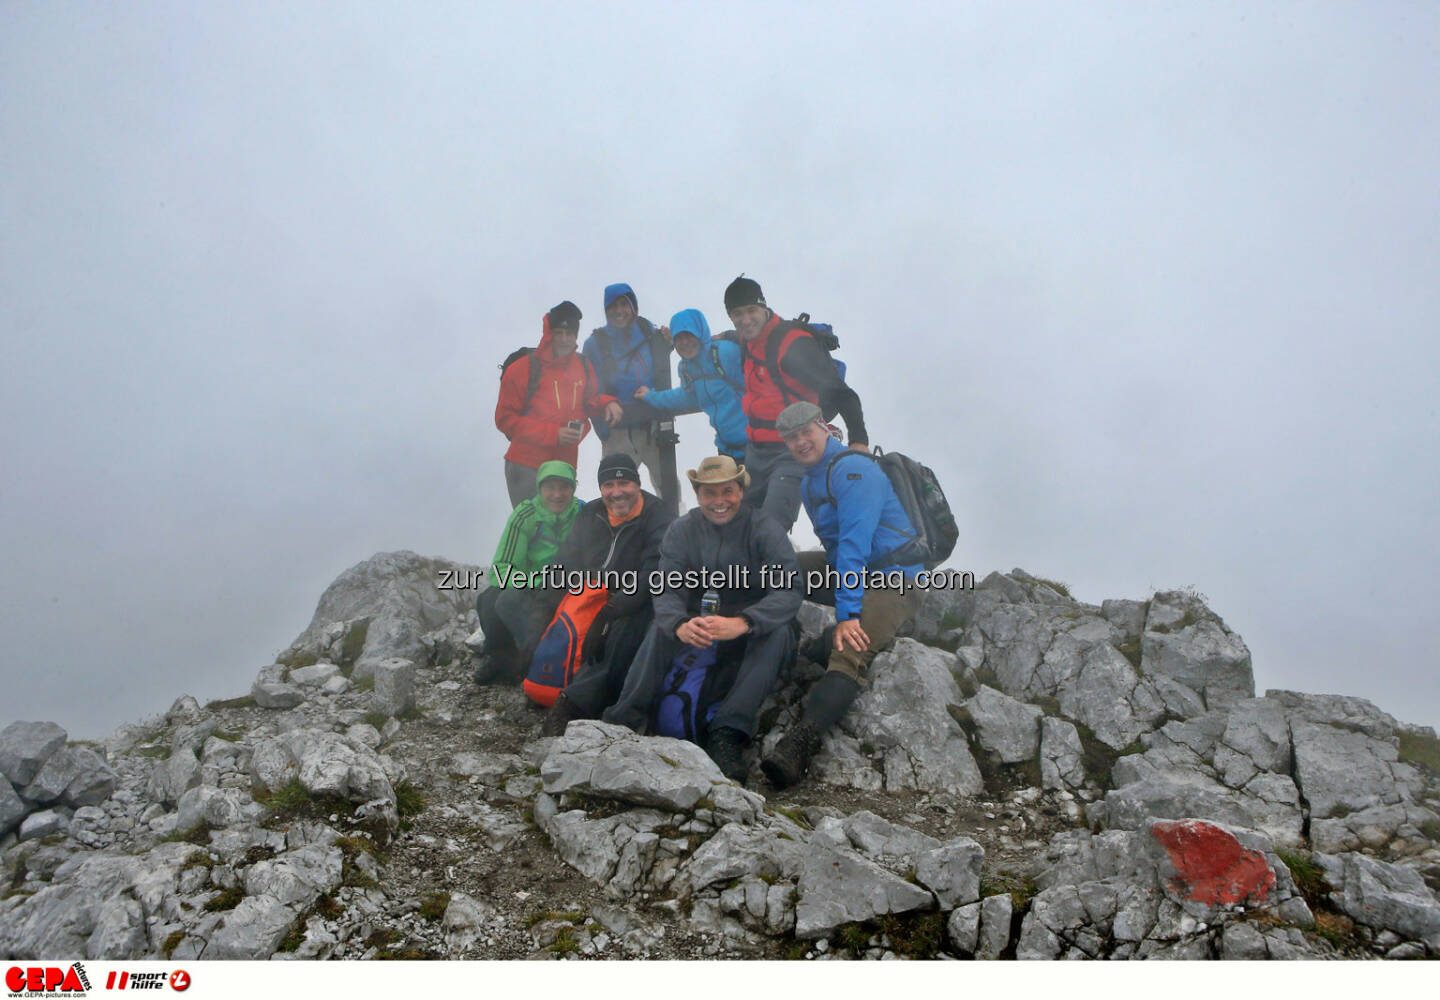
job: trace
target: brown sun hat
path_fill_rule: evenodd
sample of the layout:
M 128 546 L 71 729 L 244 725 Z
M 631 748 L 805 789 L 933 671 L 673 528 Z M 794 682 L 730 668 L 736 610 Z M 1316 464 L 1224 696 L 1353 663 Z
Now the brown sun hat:
M 750 476 L 743 464 L 738 464 L 729 456 L 719 455 L 706 458 L 700 462 L 698 469 L 687 470 L 687 476 L 695 488 L 703 484 L 717 485 L 737 480 L 742 488 L 749 488 Z

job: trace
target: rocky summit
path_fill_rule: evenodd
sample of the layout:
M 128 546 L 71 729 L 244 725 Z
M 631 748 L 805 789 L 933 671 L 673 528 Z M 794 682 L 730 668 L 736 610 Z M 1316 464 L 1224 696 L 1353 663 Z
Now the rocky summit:
M 74 741 L 54 722 L 15 721 L 0 732 L 0 957 L 117 959 L 485 958 L 1104 959 L 1436 958 L 1440 946 L 1440 745 L 1432 728 L 1404 724 L 1362 698 L 1272 690 L 1256 698 L 1250 651 L 1198 595 L 1178 590 L 1091 606 L 1027 572 L 992 573 L 972 589 L 928 593 L 911 633 L 875 660 L 869 685 L 817 756 L 809 780 L 779 793 L 764 784 L 756 757 L 783 735 L 820 668 L 801 657 L 766 704 L 744 787 L 727 779 L 696 745 L 578 720 L 559 738 L 539 739 L 541 713 L 516 689 L 476 688 L 470 666 L 479 643 L 472 590 L 444 589 L 445 580 L 475 580 L 475 568 L 401 552 L 380 554 L 346 571 L 324 592 L 311 625 L 240 697 L 203 705 L 185 695 L 161 717 L 125 727 L 99 744 Z M 832 620 L 828 610 L 807 603 L 799 618 L 808 638 Z

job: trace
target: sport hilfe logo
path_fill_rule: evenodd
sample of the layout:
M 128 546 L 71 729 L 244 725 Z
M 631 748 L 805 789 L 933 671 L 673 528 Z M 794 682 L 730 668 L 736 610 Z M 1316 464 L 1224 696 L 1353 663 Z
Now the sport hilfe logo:
M 78 961 L 68 968 L 30 966 L 26 967 L 10 966 L 5 974 L 5 984 L 11 996 L 82 996 L 91 988 L 83 967 Z
M 183 991 L 189 988 L 191 981 L 190 974 L 181 968 L 169 973 L 159 972 L 140 972 L 132 973 L 127 971 L 111 972 L 107 975 L 106 990 L 161 990 L 168 984 L 174 991 Z

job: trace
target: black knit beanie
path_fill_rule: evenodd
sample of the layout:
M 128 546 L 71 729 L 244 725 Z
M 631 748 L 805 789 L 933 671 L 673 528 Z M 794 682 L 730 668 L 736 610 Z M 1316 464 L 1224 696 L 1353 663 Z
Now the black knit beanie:
M 724 298 L 725 308 L 728 313 L 739 307 L 750 305 L 766 306 L 761 287 L 757 282 L 742 275 L 731 282 L 725 291 Z
M 582 314 L 580 309 L 571 301 L 565 300 L 553 307 L 548 314 L 549 325 L 552 330 L 564 326 L 578 333 L 579 325 Z

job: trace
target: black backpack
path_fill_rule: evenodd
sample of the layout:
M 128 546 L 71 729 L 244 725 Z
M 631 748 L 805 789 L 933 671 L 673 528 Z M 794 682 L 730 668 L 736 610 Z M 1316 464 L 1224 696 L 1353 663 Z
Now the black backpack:
M 894 489 L 902 507 L 916 532 L 906 532 L 893 525 L 886 525 L 911 539 L 871 568 L 876 569 L 917 562 L 923 563 L 927 569 L 933 569 L 951 555 L 958 539 L 958 526 L 938 480 L 932 470 L 902 453 L 886 452 L 877 447 L 872 454 L 849 450 L 831 459 L 825 476 L 826 496 L 820 503 L 836 503 L 830 484 L 830 477 L 836 462 L 849 455 L 863 455 L 881 466 Z
M 832 326 L 827 323 L 811 323 L 809 313 L 800 313 L 794 321 L 782 322 L 767 341 L 765 358 L 760 362 L 769 370 L 771 379 L 779 390 L 786 405 L 795 400 L 781 377 L 780 344 L 788 330 L 797 329 L 805 331 L 828 356 L 841 346 Z M 846 363 L 831 356 L 831 360 L 841 380 L 846 379 Z

